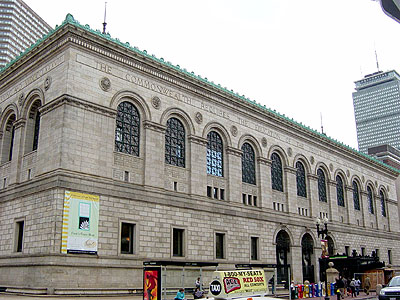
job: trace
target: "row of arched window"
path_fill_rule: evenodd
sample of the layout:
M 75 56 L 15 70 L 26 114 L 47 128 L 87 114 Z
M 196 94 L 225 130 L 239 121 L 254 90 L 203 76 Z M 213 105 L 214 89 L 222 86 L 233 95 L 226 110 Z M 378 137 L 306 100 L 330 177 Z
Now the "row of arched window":
M 40 113 L 39 109 L 41 106 L 41 100 L 36 100 L 31 103 L 27 117 L 27 121 L 25 125 L 25 137 L 24 154 L 37 150 L 38 146 L 40 126 Z M 11 109 L 5 112 L 5 122 L 2 127 L 3 135 L 1 147 L 1 163 L 5 163 L 12 160 L 15 141 L 16 119 L 16 113 Z
M 140 126 L 140 116 L 136 107 L 130 102 L 124 101 L 119 104 L 117 108 L 117 113 L 115 139 L 115 147 L 116 151 L 139 156 Z M 165 163 L 180 167 L 185 167 L 185 143 L 186 139 L 185 132 L 185 128 L 180 120 L 174 117 L 170 117 L 166 123 L 165 144 Z M 219 133 L 215 131 L 210 131 L 207 135 L 206 166 L 207 174 L 219 177 L 224 177 L 224 153 L 223 141 Z M 256 185 L 256 163 L 255 151 L 250 143 L 246 142 L 241 146 L 242 154 L 242 182 L 250 184 Z M 284 192 L 283 175 L 283 167 L 281 157 L 275 152 L 271 154 L 271 175 L 272 189 L 280 192 Z M 301 197 L 307 197 L 306 171 L 304 165 L 301 161 L 296 161 L 296 170 L 297 195 Z M 325 173 L 322 168 L 318 168 L 317 172 L 318 182 L 318 197 L 321 202 L 327 202 L 327 183 Z M 337 206 L 345 207 L 344 184 L 341 175 L 336 175 L 336 182 Z M 360 199 L 359 184 L 353 180 L 353 198 L 355 210 L 360 210 Z M 371 187 L 367 185 L 367 192 L 368 208 L 370 213 L 374 215 L 373 194 Z M 386 216 L 385 198 L 383 190 L 380 191 L 381 209 L 382 215 Z
M 140 113 L 132 102 L 124 101 L 117 106 L 117 113 L 115 135 L 115 151 L 139 156 L 140 146 Z M 165 138 L 165 163 L 184 168 L 185 164 L 186 141 L 185 128 L 179 119 L 172 117 L 167 120 Z M 218 132 L 210 131 L 207 135 L 207 150 L 206 154 L 207 174 L 220 177 L 224 176 L 223 140 Z M 38 139 L 40 127 L 40 114 L 39 109 L 42 103 L 38 100 L 33 102 L 29 110 L 29 116 L 27 124 L 25 153 L 36 150 L 38 146 Z M 256 159 L 253 147 L 250 143 L 246 142 L 242 146 L 242 182 L 249 184 L 256 185 Z M 2 162 L 10 161 L 12 157 L 14 140 L 16 115 L 12 112 L 7 118 L 4 129 L 2 151 Z M 284 192 L 282 159 L 275 151 L 271 156 L 271 174 L 272 190 Z M 301 161 L 296 161 L 296 170 L 297 196 L 307 197 L 306 171 L 304 165 Z M 320 202 L 327 202 L 327 185 L 325 171 L 319 167 L 317 171 L 318 183 L 318 196 Z M 338 206 L 345 207 L 344 186 L 342 176 L 336 175 L 336 193 Z M 354 210 L 361 210 L 359 185 L 354 179 L 352 183 Z M 375 214 L 373 189 L 368 185 L 366 190 L 368 209 L 369 213 Z M 381 206 L 381 215 L 386 217 L 385 193 L 381 188 L 379 195 Z

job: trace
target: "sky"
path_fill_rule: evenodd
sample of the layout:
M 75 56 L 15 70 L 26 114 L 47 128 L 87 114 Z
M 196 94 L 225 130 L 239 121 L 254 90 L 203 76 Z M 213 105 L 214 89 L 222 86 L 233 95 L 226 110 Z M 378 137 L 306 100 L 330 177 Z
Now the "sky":
M 400 72 L 400 24 L 384 14 L 379 3 L 371 0 L 172 0 L 107 0 L 107 31 L 111 36 L 174 64 L 247 97 L 316 130 L 321 131 L 321 118 L 324 131 L 328 136 L 358 150 L 352 95 L 355 90 L 354 82 L 378 70 L 384 71 L 395 70 Z M 66 1 L 42 0 L 23 0 L 52 27 L 61 24 L 67 13 L 71 13 L 77 21 L 94 29 L 103 29 L 105 1 L 93 0 L 70 0 Z

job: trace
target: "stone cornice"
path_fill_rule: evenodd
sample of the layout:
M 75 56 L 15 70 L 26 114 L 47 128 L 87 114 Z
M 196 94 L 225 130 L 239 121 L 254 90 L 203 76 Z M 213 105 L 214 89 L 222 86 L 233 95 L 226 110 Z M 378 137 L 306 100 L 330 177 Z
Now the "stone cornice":
M 287 172 L 292 174 L 296 174 L 297 170 L 298 169 L 289 166 L 285 166 L 283 169 Z
M 271 166 L 272 162 L 270 159 L 262 157 L 257 157 L 257 162 L 263 165 L 270 166 Z
M 26 123 L 26 119 L 22 118 L 21 118 L 17 120 L 13 123 L 15 127 L 15 129 L 17 129 L 25 127 Z
M 309 173 L 307 173 L 307 178 L 310 179 L 314 180 L 318 180 L 318 175 Z
M 190 143 L 194 143 L 202 146 L 207 146 L 208 140 L 204 138 L 199 136 L 191 135 L 188 138 Z
M 161 133 L 165 133 L 167 127 L 160 124 L 153 122 L 149 120 L 145 120 L 143 123 L 145 129 L 148 129 L 157 132 Z
M 39 110 L 42 116 L 51 111 L 63 105 L 71 105 L 92 111 L 93 112 L 108 116 L 109 117 L 115 118 L 116 114 L 116 110 L 102 106 L 96 104 L 79 98 L 68 95 L 61 95 L 40 108 Z
M 345 191 L 347 192 L 351 191 L 352 192 L 353 191 L 353 187 L 349 185 L 345 185 Z
M 226 147 L 226 152 L 228 155 L 232 155 L 238 157 L 242 157 L 242 152 L 243 154 L 242 150 L 232 147 L 228 147 L 230 146 Z

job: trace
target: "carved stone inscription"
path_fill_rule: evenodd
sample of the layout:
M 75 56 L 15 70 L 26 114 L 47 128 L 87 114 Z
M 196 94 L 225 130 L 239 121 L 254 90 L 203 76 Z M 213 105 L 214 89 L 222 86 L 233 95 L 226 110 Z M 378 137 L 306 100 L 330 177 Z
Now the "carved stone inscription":
M 11 88 L 4 93 L 0 95 L 0 103 L 11 97 L 33 82 L 45 75 L 52 70 L 64 62 L 65 58 L 64 59 L 64 55 L 61 56 L 55 59 L 43 67 L 26 78 L 22 80 L 16 85 Z
M 225 110 L 221 107 L 216 105 L 212 105 L 203 101 L 193 98 L 181 92 L 141 77 L 136 74 L 129 71 L 111 66 L 102 62 L 96 61 L 94 59 L 78 54 L 77 57 L 77 62 L 123 80 L 135 85 L 141 87 L 182 102 L 186 104 L 226 119 L 232 122 L 251 129 L 285 143 L 290 144 L 298 148 L 311 150 L 310 146 L 306 146 L 297 140 L 281 134 L 276 131 L 261 125 L 253 121 L 242 118 L 237 114 L 232 115 L 229 111 Z

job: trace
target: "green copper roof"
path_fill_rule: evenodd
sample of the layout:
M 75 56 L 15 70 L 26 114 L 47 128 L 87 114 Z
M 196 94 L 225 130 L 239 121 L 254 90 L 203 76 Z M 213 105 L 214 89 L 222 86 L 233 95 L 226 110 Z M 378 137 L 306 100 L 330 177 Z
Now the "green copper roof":
M 228 94 L 244 102 L 251 104 L 260 109 L 273 114 L 278 117 L 302 128 L 310 132 L 319 136 L 320 138 L 328 140 L 342 147 L 390 169 L 400 174 L 400 170 L 385 164 L 377 159 L 359 151 L 337 140 L 320 133 L 316 130 L 294 120 L 278 112 L 258 103 L 257 102 L 224 87 L 219 84 L 215 84 L 214 82 L 195 74 L 194 72 L 189 72 L 184 68 L 182 68 L 178 65 L 174 65 L 162 58 L 158 58 L 154 55 L 149 55 L 146 50 L 140 50 L 136 47 L 132 47 L 128 42 L 124 43 L 116 38 L 112 38 L 108 33 L 104 34 L 99 30 L 92 30 L 89 25 L 81 25 L 71 14 L 67 14 L 65 19 L 60 26 L 57 26 L 28 48 L 17 57 L 2 68 L 0 70 L 0 74 L 19 60 L 39 45 L 45 40 L 66 25 L 70 24 L 88 31 L 119 45 L 153 60 L 178 71 L 193 78 L 203 82 Z

